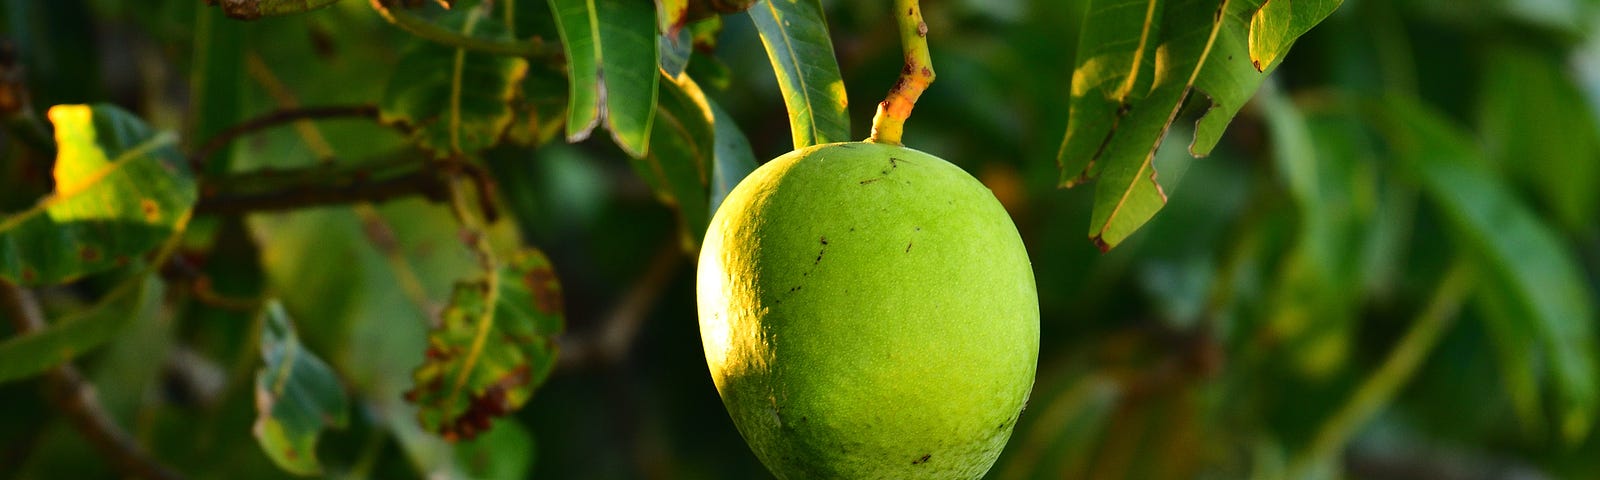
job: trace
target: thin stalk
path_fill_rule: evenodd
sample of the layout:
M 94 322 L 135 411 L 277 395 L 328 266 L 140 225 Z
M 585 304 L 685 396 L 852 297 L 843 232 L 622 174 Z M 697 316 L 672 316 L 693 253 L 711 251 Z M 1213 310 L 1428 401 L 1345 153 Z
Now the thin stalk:
M 371 0 L 370 4 L 375 11 L 388 22 L 418 37 L 437 43 L 463 49 L 499 55 L 523 57 L 546 57 L 556 53 L 554 49 L 547 48 L 542 42 L 536 39 L 511 41 L 501 41 L 469 36 L 440 26 L 404 8 L 391 8 L 393 0 Z
M 1466 260 L 1458 259 L 1442 278 L 1429 303 L 1380 367 L 1360 385 L 1354 394 L 1330 417 L 1319 428 L 1310 447 L 1301 452 L 1289 466 L 1290 478 L 1301 478 L 1314 469 L 1318 463 L 1334 455 L 1393 398 L 1400 388 L 1408 382 L 1450 324 L 1473 287 L 1475 276 Z
M 879 106 L 873 120 L 871 136 L 866 141 L 896 145 L 901 145 L 904 124 L 922 93 L 935 79 L 935 73 L 933 69 L 926 39 L 928 28 L 924 21 L 918 0 L 895 0 L 894 5 L 905 61 L 899 77 Z

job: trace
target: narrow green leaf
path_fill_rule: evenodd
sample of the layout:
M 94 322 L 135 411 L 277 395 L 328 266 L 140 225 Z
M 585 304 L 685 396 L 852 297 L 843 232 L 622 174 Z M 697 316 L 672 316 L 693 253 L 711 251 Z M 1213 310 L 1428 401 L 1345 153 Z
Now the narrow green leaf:
M 1085 163 L 1091 177 L 1097 168 L 1102 170 L 1096 191 L 1089 237 L 1104 252 L 1114 247 L 1150 219 L 1165 204 L 1166 196 L 1156 179 L 1152 159 L 1207 55 L 1220 27 L 1218 12 L 1229 4 L 1228 0 L 1168 0 L 1159 9 L 1160 17 L 1149 16 L 1147 8 L 1111 8 L 1102 2 L 1093 3 L 1085 25 L 1108 20 L 1119 15 L 1139 15 L 1141 19 L 1160 20 L 1160 43 L 1146 47 L 1161 50 L 1166 57 L 1160 76 L 1153 79 L 1148 94 L 1134 102 L 1120 104 L 1114 118 L 1098 119 L 1113 124 L 1106 137 L 1092 139 L 1072 133 L 1076 129 L 1090 128 L 1083 124 L 1096 119 L 1079 118 L 1071 123 L 1063 152 L 1096 152 L 1086 163 L 1063 159 L 1063 164 Z M 1093 60 L 1082 58 L 1074 75 L 1074 93 L 1078 92 L 1077 81 L 1098 75 Z M 1083 37 L 1079 45 L 1106 41 L 1100 38 Z M 1084 147 L 1082 142 L 1092 142 L 1094 146 Z
M 587 0 L 548 0 L 555 19 L 567 61 L 570 89 L 566 136 L 568 142 L 577 142 L 586 139 L 599 122 L 601 104 L 602 100 L 598 59 L 599 45 L 596 39 L 595 15 Z
M 713 114 L 703 93 L 695 83 L 686 76 L 665 79 L 657 115 L 658 128 L 652 133 L 650 153 L 632 163 L 635 171 L 650 184 L 659 201 L 677 208 L 683 245 L 686 251 L 695 252 L 709 222 L 710 205 L 708 186 L 716 150 Z
M 129 312 L 143 312 L 145 305 L 159 304 L 161 288 L 148 288 L 149 283 L 157 281 L 146 275 L 147 269 L 139 269 L 104 295 L 93 307 L 51 322 L 45 329 L 28 334 L 8 338 L 0 343 L 0 358 L 6 359 L 0 365 L 0 383 L 33 376 L 92 351 L 113 339 L 138 316 Z
M 173 135 L 153 133 L 141 120 L 115 106 L 103 105 L 56 105 L 47 114 L 54 124 L 58 153 L 54 169 L 57 190 L 32 208 L 0 220 L 0 277 L 25 285 L 58 284 L 123 265 L 166 241 L 185 227 L 197 197 L 195 182 L 183 157 L 177 152 Z
M 706 101 L 714 119 L 714 146 L 709 212 L 713 214 L 733 188 L 759 166 L 746 136 L 745 136 L 729 114 L 707 97 Z
M 560 286 L 548 259 L 538 250 L 528 250 L 505 264 L 493 281 L 458 282 L 439 327 L 430 333 L 424 362 L 413 371 L 413 388 L 406 393 L 407 400 L 418 406 L 418 419 L 424 429 L 439 433 L 447 440 L 471 439 L 488 430 L 492 419 L 519 410 L 554 368 L 557 350 L 553 338 L 562 331 L 564 310 Z
M 349 423 L 349 403 L 340 380 L 329 366 L 302 345 L 298 339 L 291 321 L 280 304 L 272 301 L 263 312 L 261 341 L 260 348 L 264 364 L 255 381 L 257 418 L 252 431 L 263 450 L 279 467 L 293 474 L 305 476 L 321 474 L 322 470 L 316 456 L 316 444 L 321 431 L 326 428 L 344 428 Z
M 1530 190 L 1544 207 L 1570 231 L 1584 233 L 1593 228 L 1600 215 L 1600 192 L 1595 183 L 1600 174 L 1600 122 L 1570 72 L 1572 67 L 1564 54 L 1537 50 L 1526 46 L 1501 45 L 1490 49 L 1482 63 L 1484 68 L 1479 95 L 1479 129 L 1488 158 Z
M 762 0 L 748 9 L 770 59 L 788 111 L 795 148 L 850 140 L 850 123 L 847 109 L 848 101 L 821 5 L 818 0 Z
M 636 0 L 591 0 L 596 15 L 598 54 L 600 61 L 600 77 L 604 84 L 601 97 L 605 103 L 605 122 L 618 146 L 635 159 L 647 154 L 658 94 L 658 68 L 659 56 L 653 9 L 650 3 Z
M 1273 72 L 1294 40 L 1331 14 L 1342 0 L 1291 0 L 1271 0 L 1267 5 L 1282 8 L 1294 5 L 1289 25 L 1282 27 L 1288 36 L 1281 40 L 1272 61 L 1257 63 L 1251 59 L 1253 51 L 1249 45 L 1256 24 L 1253 16 L 1263 8 L 1261 0 L 1232 0 L 1224 18 L 1224 25 L 1218 36 L 1214 50 L 1193 86 L 1211 101 L 1210 107 L 1196 125 L 1195 139 L 1190 147 L 1190 153 L 1198 158 L 1209 155 L 1238 111 L 1251 97 L 1264 79 Z
M 571 92 L 567 136 L 569 142 L 577 142 L 587 138 L 594 127 L 603 119 L 617 145 L 635 159 L 646 155 L 654 115 L 658 86 L 657 74 L 659 58 L 655 14 L 651 3 L 631 0 L 551 0 L 551 8 L 555 14 L 569 65 Z
M 511 103 L 528 68 L 527 60 L 521 58 L 474 52 L 417 39 L 403 54 L 379 104 L 381 122 L 405 125 L 413 129 L 411 136 L 414 143 L 442 158 L 457 154 L 470 154 L 497 144 L 514 117 Z M 464 12 L 454 12 L 441 22 L 468 35 L 494 39 L 511 39 L 502 24 L 484 19 L 479 9 L 470 9 Z
M 1274 66 L 1289 49 L 1295 40 L 1330 15 L 1342 4 L 1343 0 L 1263 0 L 1262 5 L 1251 17 L 1249 24 L 1248 47 L 1250 60 L 1257 71 L 1266 71 Z
M 1440 208 L 1488 279 L 1489 285 L 1507 293 L 1517 321 L 1525 322 L 1541 346 L 1562 401 L 1561 431 L 1568 441 L 1582 441 L 1595 420 L 1596 401 L 1600 399 L 1600 373 L 1596 369 L 1595 340 L 1592 324 L 1596 312 L 1574 254 L 1503 184 L 1488 170 L 1476 143 L 1437 113 L 1409 97 L 1388 97 L 1382 103 L 1389 129 L 1394 135 L 1394 148 L 1406 166 L 1417 175 L 1427 196 Z

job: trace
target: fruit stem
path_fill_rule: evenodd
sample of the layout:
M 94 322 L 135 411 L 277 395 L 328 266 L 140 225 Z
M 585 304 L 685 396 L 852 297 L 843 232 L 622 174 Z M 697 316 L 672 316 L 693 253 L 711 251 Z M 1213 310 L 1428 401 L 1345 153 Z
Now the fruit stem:
M 935 79 L 926 39 L 928 28 L 924 21 L 918 0 L 895 0 L 894 7 L 904 53 L 904 64 L 899 77 L 879 106 L 873 120 L 872 133 L 867 142 L 901 145 L 904 124 L 922 93 Z

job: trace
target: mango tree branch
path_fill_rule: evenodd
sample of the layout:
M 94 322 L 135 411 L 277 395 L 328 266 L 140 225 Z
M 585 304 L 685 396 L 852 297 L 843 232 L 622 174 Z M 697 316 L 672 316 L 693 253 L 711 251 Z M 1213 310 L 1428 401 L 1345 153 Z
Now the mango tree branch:
M 540 39 L 535 38 L 526 40 L 500 41 L 466 35 L 440 26 L 398 5 L 394 5 L 399 0 L 370 0 L 371 7 L 388 22 L 418 37 L 434 42 L 463 49 L 499 55 L 523 57 L 547 57 L 556 53 L 555 49 L 548 48 Z
M 871 136 L 866 141 L 897 145 L 901 144 L 904 124 L 922 93 L 935 79 L 926 39 L 927 26 L 923 19 L 918 0 L 895 0 L 894 7 L 904 53 L 904 63 L 900 76 L 878 108 L 873 120 Z
M 338 105 L 332 106 L 311 107 L 279 110 L 234 125 L 214 135 L 198 148 L 189 163 L 198 171 L 209 158 L 238 137 L 265 129 L 302 120 L 347 117 L 357 117 L 377 120 L 379 113 L 377 107 L 372 105 Z
M 184 477 L 150 456 L 135 439 L 120 427 L 99 402 L 93 387 L 69 361 L 47 371 L 50 382 L 50 393 L 54 404 L 65 414 L 72 425 L 123 476 L 157 480 L 176 480 Z M 32 292 L 0 279 L 0 312 L 11 319 L 20 336 L 44 328 L 43 314 Z

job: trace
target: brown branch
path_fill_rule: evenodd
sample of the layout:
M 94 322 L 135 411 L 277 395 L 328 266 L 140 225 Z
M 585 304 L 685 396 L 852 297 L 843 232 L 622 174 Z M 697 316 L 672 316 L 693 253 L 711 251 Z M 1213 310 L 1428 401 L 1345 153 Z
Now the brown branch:
M 234 125 L 212 136 L 200 147 L 190 159 L 191 165 L 198 172 L 207 160 L 229 143 L 241 136 L 261 130 L 302 120 L 348 117 L 367 118 L 377 120 L 379 116 L 378 107 L 371 105 L 345 105 L 297 108 L 276 111 Z
M 656 304 L 677 271 L 683 264 L 682 253 L 676 240 L 668 242 L 657 252 L 644 272 L 604 318 L 598 330 L 587 335 L 567 335 L 559 339 L 560 352 L 556 369 L 562 371 L 585 367 L 592 364 L 607 365 L 618 363 L 626 357 L 641 329 L 645 317 Z
M 296 185 L 273 191 L 242 193 L 210 193 L 203 195 L 196 207 L 196 212 L 202 214 L 237 214 L 255 212 L 279 211 L 362 202 L 381 202 L 406 196 L 419 195 L 434 201 L 444 201 L 449 197 L 443 182 L 433 170 L 420 169 L 394 177 L 376 180 L 355 179 L 344 181 Z
M 175 480 L 184 478 L 181 474 L 160 463 L 141 447 L 136 440 L 119 426 L 98 401 L 94 388 L 71 363 L 66 362 L 47 371 L 51 383 L 50 394 L 55 405 L 59 407 L 82 436 L 124 476 L 156 480 Z M 20 335 L 44 328 L 43 314 L 32 292 L 0 279 L 0 305 L 7 316 L 11 318 Z

